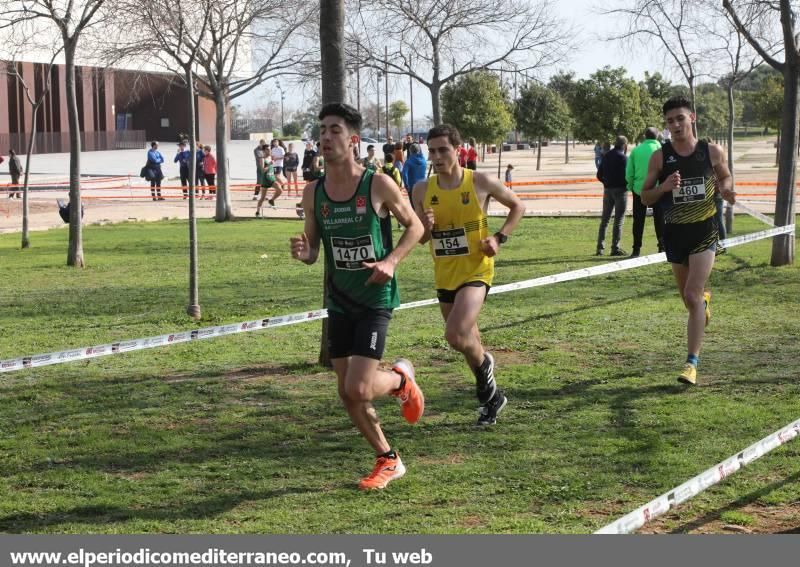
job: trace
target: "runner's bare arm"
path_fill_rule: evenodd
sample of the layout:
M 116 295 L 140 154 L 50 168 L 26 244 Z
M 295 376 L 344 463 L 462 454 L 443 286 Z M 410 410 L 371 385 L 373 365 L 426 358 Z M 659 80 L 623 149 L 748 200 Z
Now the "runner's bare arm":
M 731 204 L 735 204 L 736 200 L 736 194 L 733 188 L 733 178 L 729 169 L 725 152 L 722 147 L 716 144 L 709 144 L 709 151 L 711 160 L 717 179 L 717 189 L 723 198 Z
M 402 194 L 397 184 L 392 179 L 385 175 L 374 175 L 371 188 L 373 202 L 378 210 L 387 209 L 396 217 L 399 223 L 405 227 L 403 234 L 390 254 L 375 263 L 363 262 L 363 266 L 373 270 L 372 274 L 366 283 L 379 285 L 387 283 L 392 278 L 397 264 L 405 258 L 418 242 L 423 233 L 422 224 L 415 214 L 408 201 Z
M 523 218 L 526 208 L 524 204 L 513 191 L 508 189 L 499 179 L 482 173 L 475 174 L 477 183 L 487 196 L 491 197 L 510 210 L 499 232 L 507 236 L 511 235 L 521 219 Z M 488 199 L 483 199 L 484 209 L 488 209 Z
M 425 244 L 431 239 L 431 231 L 434 224 L 434 215 L 432 209 L 424 210 L 424 202 L 427 190 L 427 180 L 423 180 L 416 183 L 412 190 L 412 196 L 414 211 L 421 222 L 424 230 L 423 234 L 419 241 L 420 244 Z
M 391 254 L 396 264 L 408 255 L 420 239 L 424 231 L 422 224 L 409 203 L 408 199 L 404 197 L 396 183 L 387 176 L 375 176 L 373 183 L 373 191 L 377 191 L 375 194 L 378 202 L 383 204 L 397 219 L 400 224 L 404 226 L 405 230 Z
M 290 248 L 292 257 L 309 265 L 315 263 L 319 255 L 320 239 L 320 234 L 316 219 L 314 208 L 314 199 L 317 181 L 312 181 L 305 186 L 301 203 L 303 209 L 305 213 L 304 232 L 300 235 L 290 238 Z
M 676 180 L 679 184 L 679 176 L 675 177 L 677 172 L 666 179 L 664 183 L 658 184 L 658 179 L 661 174 L 663 155 L 660 149 L 654 152 L 650 158 L 648 165 L 648 171 L 642 187 L 641 198 L 642 203 L 647 207 L 656 203 L 664 193 L 671 192 L 676 185 Z

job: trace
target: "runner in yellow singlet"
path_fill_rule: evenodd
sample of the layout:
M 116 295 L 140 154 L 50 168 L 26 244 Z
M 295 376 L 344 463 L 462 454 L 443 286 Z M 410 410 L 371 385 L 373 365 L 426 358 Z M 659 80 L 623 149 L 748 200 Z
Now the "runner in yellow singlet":
M 525 212 L 525 205 L 497 179 L 489 175 L 460 167 L 455 149 L 462 143 L 459 132 L 453 126 L 441 125 L 431 129 L 428 135 L 429 156 L 438 174 L 417 183 L 412 190 L 413 205 L 425 228 L 421 243 L 429 242 L 434 264 L 435 283 L 441 311 L 445 321 L 445 338 L 452 347 L 463 354 L 476 379 L 479 408 L 478 426 L 492 425 L 508 401 L 505 394 L 496 386 L 494 376 L 494 359 L 482 346 L 477 324 L 478 317 L 494 277 L 494 257 L 513 231 Z M 510 210 L 499 232 L 489 234 L 486 211 L 492 197 Z

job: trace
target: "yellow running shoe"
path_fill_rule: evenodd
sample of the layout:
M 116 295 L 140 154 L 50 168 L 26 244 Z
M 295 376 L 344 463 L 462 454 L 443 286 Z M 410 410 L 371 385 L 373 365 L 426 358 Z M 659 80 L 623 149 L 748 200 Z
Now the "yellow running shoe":
M 705 291 L 703 295 L 705 304 L 705 327 L 709 324 L 711 317 L 710 303 L 711 301 L 711 291 Z
M 382 489 L 386 487 L 390 481 L 401 478 L 405 474 L 406 469 L 399 457 L 393 458 L 380 456 L 376 458 L 376 463 L 371 473 L 360 481 L 359 486 L 359 490 L 371 490 Z
M 680 382 L 691 385 L 696 385 L 696 379 L 697 371 L 695 366 L 687 362 L 684 367 L 683 371 L 679 376 L 677 380 Z

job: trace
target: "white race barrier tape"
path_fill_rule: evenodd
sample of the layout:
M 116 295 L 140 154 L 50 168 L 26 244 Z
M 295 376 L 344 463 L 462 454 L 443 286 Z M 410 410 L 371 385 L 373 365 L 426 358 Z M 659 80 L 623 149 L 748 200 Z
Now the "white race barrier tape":
M 770 226 L 776 226 L 773 219 L 754 209 L 739 201 L 737 201 L 735 207 L 737 207 L 744 211 L 751 216 L 761 221 Z
M 0 373 L 3 373 L 92 358 L 203 339 L 300 323 L 323 319 L 327 317 L 327 309 L 311 311 L 225 325 L 204 328 L 89 347 L 85 347 L 0 361 Z M 494 294 L 542 286 L 625 270 L 666 261 L 665 253 L 658 253 L 553 275 L 493 287 L 489 294 Z M 783 234 L 794 233 L 795 225 L 786 226 L 740 236 L 722 241 L 723 246 L 730 247 Z M 406 309 L 438 304 L 437 298 L 401 304 L 397 309 Z
M 650 521 L 720 482 L 740 469 L 773 450 L 800 435 L 800 418 L 790 424 L 755 443 L 737 454 L 732 456 L 717 464 L 670 491 L 654 499 L 630 513 L 594 532 L 596 534 L 628 534 L 640 528 Z

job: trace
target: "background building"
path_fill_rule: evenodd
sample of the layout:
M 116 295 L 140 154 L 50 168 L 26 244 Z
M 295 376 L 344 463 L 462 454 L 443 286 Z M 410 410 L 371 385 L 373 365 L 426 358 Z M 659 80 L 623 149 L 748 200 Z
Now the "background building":
M 173 75 L 166 73 L 134 71 L 84 66 L 77 66 L 76 71 L 76 94 L 83 151 L 144 148 L 149 140 L 173 142 L 189 130 L 185 89 Z M 48 64 L 28 62 L 0 62 L 0 152 L 5 153 L 10 147 L 23 154 L 26 150 L 32 124 L 33 112 L 20 79 L 13 71 L 13 65 L 29 87 L 34 98 L 38 99 L 46 88 L 47 80 L 46 73 Z M 51 88 L 37 114 L 35 153 L 57 153 L 69 151 L 69 132 L 66 103 L 65 67 L 60 64 L 52 67 Z M 197 96 L 195 102 L 198 139 L 207 142 L 215 141 L 215 109 L 213 101 Z

